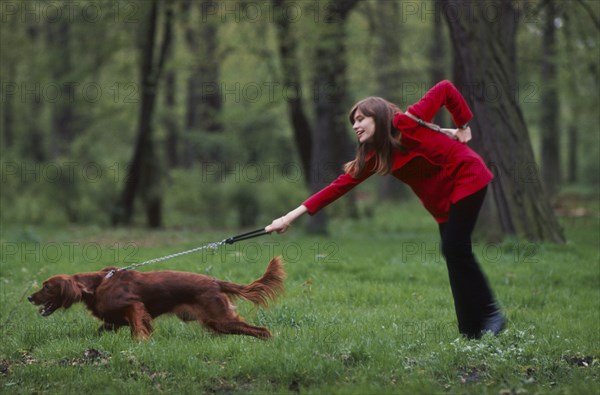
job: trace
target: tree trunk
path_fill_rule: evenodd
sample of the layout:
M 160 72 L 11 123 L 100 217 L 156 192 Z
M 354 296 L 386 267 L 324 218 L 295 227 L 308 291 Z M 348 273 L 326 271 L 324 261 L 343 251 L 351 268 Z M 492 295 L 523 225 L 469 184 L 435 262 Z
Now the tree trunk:
M 384 98 L 389 101 L 400 105 L 402 101 L 402 75 L 401 71 L 402 57 L 402 48 L 401 43 L 403 31 L 403 24 L 398 22 L 401 18 L 399 2 L 391 1 L 375 2 L 372 7 L 367 3 L 362 5 L 366 11 L 369 23 L 369 30 L 373 32 L 377 40 L 374 52 L 376 68 L 375 68 L 377 84 L 376 95 Z M 396 200 L 405 198 L 409 196 L 409 189 L 405 184 L 400 182 L 393 176 L 378 177 L 377 200 Z
M 312 132 L 310 124 L 303 107 L 301 92 L 301 79 L 299 65 L 299 61 L 296 54 L 298 44 L 291 28 L 290 20 L 284 13 L 285 0 L 273 0 L 274 7 L 275 23 L 277 30 L 278 48 L 282 66 L 282 81 L 287 93 L 296 93 L 286 97 L 287 104 L 294 136 L 294 138 L 301 162 L 306 184 L 309 185 L 310 181 L 312 149 Z
M 349 107 L 346 101 L 346 78 L 345 23 L 349 12 L 356 4 L 358 0 L 346 0 L 328 4 L 323 23 L 319 26 L 320 32 L 315 52 L 314 101 L 316 118 L 314 131 L 312 151 L 311 180 L 310 185 L 313 194 L 327 185 L 340 173 L 343 163 L 352 159 L 352 147 L 346 127 L 347 123 L 346 113 Z M 308 229 L 310 233 L 327 233 L 327 218 L 325 212 L 321 211 L 310 218 Z
M 579 159 L 578 153 L 579 139 L 579 129 L 576 125 L 580 115 L 580 105 L 574 104 L 579 95 L 579 90 L 577 78 L 574 72 L 569 72 L 567 75 L 567 86 L 569 86 L 567 105 L 570 107 L 570 118 L 567 123 L 570 125 L 566 131 L 568 136 L 567 141 L 568 148 L 567 157 L 567 183 L 575 183 L 578 181 Z M 572 20 L 569 12 L 563 12 L 562 15 L 564 22 L 565 53 L 569 70 L 575 70 L 574 63 L 578 61 L 574 56 L 572 32 Z
M 9 150 L 13 147 L 15 141 L 14 124 L 15 126 L 14 110 L 15 112 L 13 95 L 9 94 L 5 94 L 2 101 L 3 106 L 2 117 L 2 131 L 3 145 L 4 149 Z M 16 70 L 16 66 L 13 61 L 6 66 L 6 81 L 15 81 Z
M 73 83 L 68 80 L 73 70 L 71 58 L 70 42 L 71 38 L 71 31 L 70 26 L 64 19 L 57 22 L 48 23 L 47 30 L 47 39 L 50 48 L 53 48 L 52 65 L 52 73 L 58 92 L 56 93 L 57 99 L 51 102 L 52 111 L 51 122 L 51 152 L 53 157 L 56 158 L 67 154 L 75 134 L 75 113 L 72 101 L 75 96 L 75 89 Z
M 133 216 L 135 199 L 138 192 L 141 194 L 144 202 L 148 226 L 154 228 L 162 226 L 162 209 L 161 168 L 152 137 L 153 131 L 152 123 L 156 99 L 158 83 L 163 66 L 167 50 L 170 44 L 172 31 L 171 25 L 172 17 L 172 10 L 168 7 L 165 17 L 164 37 L 158 58 L 155 62 L 155 48 L 158 13 L 158 2 L 154 0 L 151 5 L 145 25 L 142 31 L 145 35 L 142 39 L 141 56 L 141 101 L 138 134 L 133 156 L 128 172 L 124 189 L 119 203 L 113 217 L 113 224 L 130 224 Z
M 48 138 L 44 122 L 38 115 L 44 113 L 44 105 L 43 98 L 40 91 L 29 95 L 26 100 L 21 100 L 21 104 L 25 104 L 25 109 L 27 113 L 37 115 L 35 116 L 25 117 L 24 121 L 25 137 L 22 145 L 15 141 L 18 148 L 17 156 L 20 152 L 20 154 L 24 159 L 36 162 L 42 162 L 50 159 L 49 151 L 46 146 L 50 144 L 46 141 Z M 25 26 L 27 37 L 33 47 L 37 47 L 39 45 L 38 41 L 44 36 L 45 30 L 41 28 L 40 24 L 33 22 L 30 19 Z M 26 72 L 29 75 L 37 75 L 37 70 L 40 62 L 33 62 L 27 63 Z
M 44 130 L 40 125 L 40 120 L 36 117 L 31 117 L 28 123 L 27 131 L 28 137 L 28 141 L 25 145 L 22 153 L 23 157 L 32 159 L 35 162 L 42 162 L 48 159 L 48 156 L 45 141 Z M 41 114 L 43 111 L 43 104 L 40 95 L 36 95 L 34 99 L 29 101 L 32 103 L 31 108 L 31 114 Z
M 558 83 L 556 67 L 556 43 L 555 34 L 556 28 L 554 24 L 557 16 L 556 8 L 557 6 L 553 0 L 547 0 L 545 7 L 545 17 L 542 42 L 542 57 L 541 74 L 544 85 L 541 98 L 541 117 L 540 121 L 541 135 L 541 161 L 542 177 L 546 191 L 552 199 L 557 194 L 560 188 L 561 176 L 560 133 L 558 118 L 559 114 L 559 100 Z
M 434 0 L 434 21 L 432 31 L 433 39 L 429 49 L 430 67 L 430 86 L 433 86 L 437 83 L 447 78 L 445 69 L 446 61 L 446 47 L 445 36 L 443 30 L 442 8 L 443 4 L 442 0 Z M 444 127 L 453 127 L 450 123 L 449 118 L 446 111 L 439 111 L 434 120 L 435 123 Z
M 574 125 L 570 125 L 566 131 L 568 135 L 568 142 L 567 140 L 568 148 L 568 168 L 567 181 L 572 184 L 576 183 L 578 180 L 578 128 Z
M 219 58 L 217 54 L 217 38 L 218 22 L 217 16 L 202 14 L 208 5 L 206 1 L 201 2 L 184 2 L 184 9 L 193 14 L 193 6 L 197 5 L 199 12 L 202 16 L 202 22 L 197 26 L 188 22 L 185 32 L 186 42 L 190 52 L 195 56 L 192 72 L 187 82 L 186 127 L 187 140 L 185 154 L 185 165 L 189 168 L 196 160 L 207 161 L 222 161 L 222 154 L 218 152 L 203 152 L 195 142 L 201 133 L 214 133 L 222 131 L 222 125 L 219 119 L 222 107 L 222 101 L 220 85 L 220 79 Z
M 448 0 L 445 4 L 445 15 L 449 24 L 454 52 L 454 79 L 475 114 L 471 126 L 474 133 L 473 146 L 485 159 L 495 175 L 488 198 L 482 212 L 478 230 L 488 230 L 486 237 L 517 236 L 536 241 L 543 240 L 563 243 L 565 239 L 541 182 L 523 115 L 513 93 L 516 87 L 515 37 L 518 19 L 513 2 L 497 0 L 474 2 L 466 0 Z M 489 10 L 496 10 L 495 16 L 490 18 Z
M 166 133 L 165 150 L 167 164 L 169 168 L 174 168 L 180 165 L 179 144 L 179 131 L 177 119 L 176 104 L 176 74 L 174 70 L 168 70 L 165 74 L 165 92 L 164 101 L 166 113 L 163 122 Z M 171 58 L 172 54 L 172 47 L 171 45 L 166 56 Z

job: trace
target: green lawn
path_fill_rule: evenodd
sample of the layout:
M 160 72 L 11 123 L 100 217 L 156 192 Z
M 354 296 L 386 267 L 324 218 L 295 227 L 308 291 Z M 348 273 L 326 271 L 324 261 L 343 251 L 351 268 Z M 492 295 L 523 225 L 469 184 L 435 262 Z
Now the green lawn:
M 248 337 L 212 335 L 195 323 L 185 324 L 170 316 L 155 320 L 155 333 L 148 342 L 132 341 L 128 330 L 98 335 L 97 323 L 81 304 L 43 319 L 26 299 L 49 275 L 96 270 L 106 265 L 124 265 L 180 251 L 230 236 L 221 232 L 205 232 L 177 229 L 158 231 L 72 227 L 53 229 L 45 227 L 4 227 L 2 235 L 0 382 L 1 393 L 91 393 L 95 394 L 188 393 L 462 393 L 515 394 L 552 393 L 587 394 L 600 393 L 600 302 L 599 225 L 597 205 L 587 209 L 585 217 L 562 217 L 569 242 L 564 246 L 516 241 L 477 244 L 478 255 L 509 321 L 507 330 L 499 336 L 471 342 L 458 337 L 444 260 L 440 257 L 436 224 L 414 202 L 376 213 L 358 222 L 334 221 L 330 238 L 303 236 L 300 225 L 284 235 L 267 236 L 223 247 L 215 252 L 200 252 L 146 267 L 140 270 L 174 269 L 199 272 L 243 284 L 260 276 L 272 255 L 284 255 L 288 275 L 285 294 L 269 309 L 258 309 L 243 300 L 237 304 L 242 315 L 251 323 L 268 326 L 275 336 L 267 342 Z

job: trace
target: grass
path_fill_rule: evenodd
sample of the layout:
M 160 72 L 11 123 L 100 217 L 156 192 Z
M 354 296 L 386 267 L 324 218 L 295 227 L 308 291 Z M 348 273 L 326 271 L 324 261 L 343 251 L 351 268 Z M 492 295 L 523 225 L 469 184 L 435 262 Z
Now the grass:
M 141 270 L 172 269 L 194 271 L 236 282 L 248 282 L 260 276 L 271 255 L 282 254 L 286 261 L 286 292 L 271 309 L 257 309 L 243 301 L 237 304 L 242 315 L 250 322 L 270 327 L 275 336 L 268 342 L 246 337 L 212 335 L 196 324 L 185 324 L 170 316 L 157 319 L 153 337 L 147 342 L 132 341 L 127 330 L 99 335 L 96 331 L 98 324 L 80 304 L 44 319 L 25 299 L 48 275 L 94 270 L 109 265 L 123 265 L 177 252 L 229 236 L 219 232 L 195 232 L 184 229 L 157 231 L 84 227 L 53 229 L 40 227 L 4 228 L 2 234 L 0 388 L 2 393 L 82 393 L 105 394 L 176 393 L 460 393 L 505 394 L 546 393 L 592 394 L 600 392 L 600 302 L 599 231 L 597 198 L 590 202 L 572 201 L 571 207 L 586 206 L 585 216 L 563 218 L 569 241 L 566 245 L 539 244 L 516 240 L 493 244 L 478 243 L 476 251 L 510 322 L 505 333 L 471 342 L 458 336 L 445 266 L 439 252 L 436 226 L 417 205 L 411 203 L 384 210 L 358 222 L 336 221 L 331 226 L 336 230 L 330 238 L 309 237 L 296 230 L 283 235 L 263 237 L 220 248 L 217 252 L 192 254 L 147 267 Z

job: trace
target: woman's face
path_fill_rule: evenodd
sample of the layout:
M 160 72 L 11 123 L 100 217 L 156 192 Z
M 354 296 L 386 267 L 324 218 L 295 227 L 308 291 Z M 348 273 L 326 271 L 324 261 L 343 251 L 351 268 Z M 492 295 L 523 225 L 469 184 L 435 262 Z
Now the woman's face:
M 373 117 L 368 117 L 363 114 L 358 108 L 355 112 L 354 117 L 353 129 L 355 130 L 359 143 L 367 143 L 372 141 L 375 133 L 375 122 Z

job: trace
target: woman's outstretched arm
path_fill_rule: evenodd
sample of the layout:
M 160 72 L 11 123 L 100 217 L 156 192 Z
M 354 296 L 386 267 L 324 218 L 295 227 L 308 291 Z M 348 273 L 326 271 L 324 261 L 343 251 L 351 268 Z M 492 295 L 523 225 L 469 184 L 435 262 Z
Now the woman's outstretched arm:
M 281 233 L 285 232 L 294 221 L 309 211 L 307 209 L 304 205 L 300 205 L 300 206 L 283 216 L 272 221 L 272 223 L 266 227 L 265 226 L 265 231 L 270 232 L 268 233 L 274 232 Z

